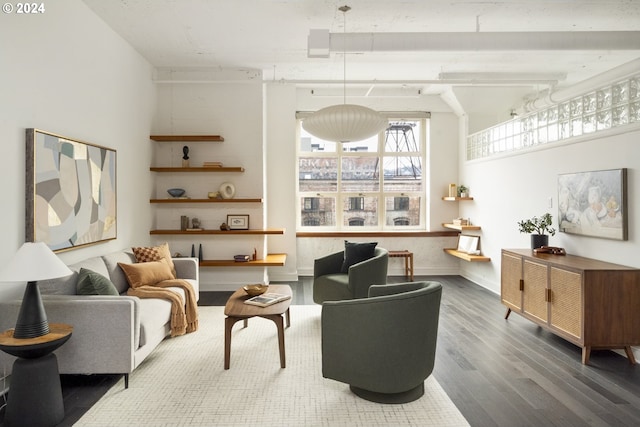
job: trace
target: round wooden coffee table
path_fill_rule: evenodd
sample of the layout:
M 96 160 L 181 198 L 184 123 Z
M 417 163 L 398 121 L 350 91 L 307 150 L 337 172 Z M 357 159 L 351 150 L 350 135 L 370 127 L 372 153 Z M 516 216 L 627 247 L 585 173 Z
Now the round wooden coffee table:
M 261 307 L 244 303 L 249 297 L 242 287 L 234 292 L 226 303 L 224 313 L 227 317 L 225 319 L 225 343 L 224 370 L 229 369 L 230 365 L 231 332 L 234 324 L 240 320 L 244 320 L 244 327 L 248 327 L 248 319 L 252 317 L 260 317 L 271 320 L 275 323 L 278 331 L 278 337 L 281 368 L 285 368 L 285 355 L 284 328 L 283 313 L 286 317 L 286 327 L 290 326 L 290 309 L 291 298 L 285 300 L 266 307 Z M 292 291 L 289 285 L 269 285 L 267 292 L 287 295 L 292 296 Z

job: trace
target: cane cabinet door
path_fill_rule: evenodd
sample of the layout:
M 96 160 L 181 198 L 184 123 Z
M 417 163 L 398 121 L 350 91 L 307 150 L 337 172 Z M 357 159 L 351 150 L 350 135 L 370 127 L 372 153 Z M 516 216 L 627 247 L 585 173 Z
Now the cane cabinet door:
M 582 303 L 583 299 L 582 292 L 582 274 L 575 272 L 559 268 L 551 267 L 550 272 L 550 287 L 551 291 L 550 312 L 550 323 L 551 327 L 559 330 L 579 340 L 582 338 L 582 322 L 583 316 Z
M 524 281 L 523 298 L 523 313 L 538 320 L 546 323 L 548 319 L 547 286 L 547 280 L 548 274 L 546 265 L 525 259 L 523 263 L 523 277 Z
M 501 297 L 502 303 L 510 309 L 520 313 L 522 309 L 522 257 L 504 253 L 502 254 L 501 269 Z

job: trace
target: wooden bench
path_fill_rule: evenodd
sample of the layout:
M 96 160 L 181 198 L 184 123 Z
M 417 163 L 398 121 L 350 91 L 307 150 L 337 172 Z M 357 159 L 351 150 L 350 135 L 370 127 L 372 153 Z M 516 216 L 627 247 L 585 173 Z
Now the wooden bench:
M 395 251 L 389 250 L 389 258 L 404 258 L 405 268 L 405 275 L 409 280 L 414 281 L 414 270 L 413 253 L 407 250 Z

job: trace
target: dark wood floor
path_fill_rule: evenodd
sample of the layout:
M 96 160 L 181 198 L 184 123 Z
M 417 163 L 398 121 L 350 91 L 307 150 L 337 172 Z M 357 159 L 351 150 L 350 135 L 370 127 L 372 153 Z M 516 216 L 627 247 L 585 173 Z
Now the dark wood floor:
M 640 426 L 640 366 L 631 366 L 623 356 L 611 351 L 593 351 L 590 366 L 581 365 L 581 352 L 579 348 L 547 332 L 515 314 L 504 320 L 505 308 L 500 304 L 498 296 L 458 276 L 417 277 L 416 280 L 439 280 L 444 286 L 440 320 L 437 356 L 434 376 L 472 426 Z M 121 376 L 70 376 L 64 375 L 62 379 L 66 416 L 61 426 L 72 426 Z M 312 287 L 310 278 L 304 278 L 293 284 L 293 304 L 312 304 Z M 201 292 L 200 305 L 223 305 L 231 292 Z M 390 281 L 396 282 L 405 280 L 394 276 Z

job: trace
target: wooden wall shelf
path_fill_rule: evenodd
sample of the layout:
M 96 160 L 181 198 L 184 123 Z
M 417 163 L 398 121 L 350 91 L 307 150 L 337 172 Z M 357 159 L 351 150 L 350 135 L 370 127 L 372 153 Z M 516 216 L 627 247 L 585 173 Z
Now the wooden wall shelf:
M 447 201 L 462 201 L 473 200 L 473 197 L 450 197 L 444 196 L 446 197 L 442 197 L 442 200 Z
M 480 255 L 471 255 L 457 250 L 452 248 L 445 248 L 444 251 L 448 254 L 464 260 L 470 262 L 490 262 L 491 258 Z
M 442 223 L 443 227 L 460 231 L 464 231 L 479 230 L 481 229 L 481 227 L 476 225 L 458 225 L 447 223 Z
M 223 142 L 224 138 L 219 135 L 151 135 L 149 138 L 157 142 Z
M 233 260 L 204 260 L 200 261 L 200 267 L 257 267 L 280 266 L 284 266 L 286 261 L 286 254 L 268 254 L 264 259 L 258 260 L 253 260 L 245 262 L 237 262 Z
M 222 230 L 208 229 L 193 231 L 182 230 L 160 229 L 151 230 L 150 235 L 275 235 L 284 234 L 285 230 L 284 228 L 279 228 L 277 229 L 261 229 L 239 230 Z
M 167 198 L 165 199 L 150 199 L 150 203 L 165 204 L 173 204 L 196 203 L 261 203 L 263 200 L 260 198 L 250 198 L 244 199 L 240 198 L 228 199 L 218 199 L 216 198 L 212 199 L 208 198 L 204 199 L 178 198 Z
M 150 171 L 157 172 L 243 172 L 245 171 L 244 167 L 150 167 Z

